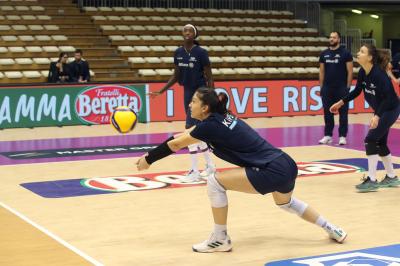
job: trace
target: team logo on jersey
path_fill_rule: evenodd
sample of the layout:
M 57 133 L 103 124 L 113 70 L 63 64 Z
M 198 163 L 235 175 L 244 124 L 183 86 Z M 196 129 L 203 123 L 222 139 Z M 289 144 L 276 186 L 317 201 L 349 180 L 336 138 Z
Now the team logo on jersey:
M 173 188 L 180 188 L 205 185 L 206 182 L 202 180 L 197 182 L 187 183 L 183 182 L 184 172 L 171 172 L 167 173 L 139 174 L 122 176 L 100 177 L 86 178 L 38 182 L 24 183 L 21 186 L 43 197 L 50 198 L 81 196 L 112 193 L 135 191 L 142 191 L 158 189 Z M 363 171 L 367 168 L 368 161 L 364 158 L 355 158 L 353 159 L 345 159 L 324 161 L 312 162 L 297 162 L 299 170 L 298 174 L 300 178 L 306 177 L 348 173 L 355 173 Z M 378 164 L 378 170 L 383 170 L 383 164 Z M 230 170 L 234 168 L 226 168 L 224 169 L 218 169 L 218 171 Z M 394 164 L 394 168 L 400 168 L 400 164 Z

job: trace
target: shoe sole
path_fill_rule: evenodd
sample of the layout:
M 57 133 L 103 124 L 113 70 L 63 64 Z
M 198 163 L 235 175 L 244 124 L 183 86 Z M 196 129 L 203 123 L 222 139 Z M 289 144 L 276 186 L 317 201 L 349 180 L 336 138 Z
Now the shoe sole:
M 228 250 L 212 249 L 205 251 L 200 251 L 192 247 L 192 249 L 194 252 L 203 253 L 207 253 L 222 252 L 230 252 L 232 251 L 232 247 L 231 246 Z
M 378 191 L 379 187 L 378 188 L 364 189 L 355 188 L 359 191 L 357 192 L 361 193 L 374 192 Z
M 384 185 L 378 185 L 382 188 L 392 188 L 399 187 L 400 185 L 400 184 L 386 184 Z
M 333 239 L 331 239 L 340 244 L 344 244 L 343 243 L 346 239 L 348 235 L 346 232 L 344 236 L 341 240 Z

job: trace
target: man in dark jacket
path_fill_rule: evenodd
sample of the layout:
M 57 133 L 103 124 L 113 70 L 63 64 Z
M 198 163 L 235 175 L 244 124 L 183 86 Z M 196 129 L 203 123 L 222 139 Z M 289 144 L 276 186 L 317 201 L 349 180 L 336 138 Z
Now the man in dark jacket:
M 77 49 L 74 54 L 75 60 L 69 64 L 70 72 L 70 81 L 73 82 L 85 83 L 90 81 L 90 75 L 89 66 L 88 62 L 82 59 L 82 51 L 83 50 Z

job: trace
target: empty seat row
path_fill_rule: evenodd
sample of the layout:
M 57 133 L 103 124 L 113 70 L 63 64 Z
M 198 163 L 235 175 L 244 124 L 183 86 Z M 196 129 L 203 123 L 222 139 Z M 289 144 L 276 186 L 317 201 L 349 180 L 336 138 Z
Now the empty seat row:
M 71 46 L 23 46 L 25 47 L 19 46 L 14 46 L 10 47 L 0 47 L 0 54 L 9 52 L 12 53 L 23 53 L 27 52 L 32 53 L 51 52 L 49 53 L 58 52 L 73 52 L 75 51 L 75 47 Z
M 51 17 L 47 15 L 5 15 L 7 16 L 0 15 L 0 20 L 19 21 L 34 21 L 39 20 L 46 21 L 51 20 Z
M 15 42 L 19 40 L 22 41 L 26 42 L 33 41 L 53 41 L 51 40 L 58 41 L 64 41 L 68 40 L 68 37 L 64 35 L 17 35 L 19 36 L 11 35 L 5 35 L 0 37 L 0 41 L 9 42 Z
M 43 70 L 41 71 L 10 71 L 0 72 L 0 79 L 6 78 L 11 79 L 31 78 L 47 78 L 48 76 L 49 71 L 47 70 Z M 89 69 L 91 77 L 94 77 L 96 73 Z
M 209 51 L 221 52 L 226 51 L 232 52 L 243 51 L 251 52 L 249 51 L 268 52 L 276 52 L 280 51 L 285 52 L 296 51 L 300 52 L 305 51 L 316 52 L 320 52 L 327 48 L 324 46 L 240 46 L 229 45 L 225 46 L 201 46 Z M 143 46 L 118 46 L 118 50 L 122 52 L 148 52 L 155 51 L 153 52 L 175 51 L 177 48 L 177 46 Z
M 201 32 L 230 32 L 234 31 L 239 32 L 269 32 L 304 33 L 318 33 L 317 29 L 313 28 L 302 28 L 290 27 L 292 28 L 284 27 L 251 27 L 227 26 L 199 26 L 198 29 Z M 162 26 L 154 25 L 100 25 L 100 27 L 104 32 L 111 31 L 161 31 L 166 32 L 170 31 L 177 32 L 182 32 L 182 25 L 177 26 L 161 25 Z
M 281 62 L 292 62 L 301 63 L 312 62 L 314 63 L 319 62 L 319 57 L 313 56 L 295 56 L 291 57 L 287 56 L 235 56 L 237 57 L 231 56 L 225 56 L 219 57 L 212 56 L 210 59 L 211 63 L 221 63 L 225 62 L 229 63 L 242 62 L 274 62 L 272 63 Z M 128 60 L 129 62 L 134 64 L 159 63 L 167 63 L 172 64 L 174 61 L 172 57 L 129 57 Z
M 22 65 L 30 65 L 34 64 L 45 65 L 49 65 L 50 63 L 58 60 L 58 57 L 54 57 L 50 58 L 41 57 L 39 58 L 0 58 L 0 66 L 5 65 L 13 65 L 17 64 Z M 75 58 L 72 57 L 68 58 L 68 62 L 72 62 L 74 59 Z
M 51 31 L 55 31 L 60 29 L 59 26 L 55 25 L 14 25 L 8 26 L 10 25 L 0 25 L 0 32 L 3 31 L 15 30 L 16 31 L 25 31 L 29 30 L 36 31 L 46 30 Z
M 282 67 L 278 68 L 272 67 L 263 67 L 265 68 L 258 67 L 253 68 L 213 68 L 212 71 L 213 75 L 235 75 L 237 74 L 242 75 L 257 74 L 255 75 L 264 74 L 284 74 L 288 75 L 293 74 L 315 74 L 319 73 L 319 68 L 315 67 L 295 67 L 291 68 L 287 67 Z M 164 76 L 169 76 L 174 72 L 170 69 L 139 69 L 138 71 L 139 75 L 144 76 L 155 76 L 160 75 Z
M 189 21 L 200 22 L 224 22 L 247 23 L 256 23 L 260 24 L 264 23 L 279 24 L 296 24 L 303 25 L 307 23 L 303 20 L 295 19 L 275 19 L 253 18 L 237 18 L 215 17 L 194 17 L 178 16 L 180 17 L 174 16 L 105 16 L 97 15 L 95 16 L 91 16 L 92 20 L 97 21 L 158 21 L 156 22 L 167 21 L 174 22 L 181 21 L 185 22 Z
M 143 8 L 135 7 L 130 7 L 126 8 L 122 7 L 83 7 L 83 10 L 87 12 L 113 12 L 111 11 L 118 12 L 146 12 L 169 13 L 204 13 L 209 14 L 207 13 L 222 14 L 220 13 L 229 14 L 249 14 L 272 15 L 280 15 L 291 16 L 294 14 L 289 11 L 265 10 L 258 10 L 228 9 L 213 9 L 191 8 L 155 8 L 141 7 Z
M 27 6 L 18 6 L 2 5 L 4 6 L 0 6 L 0 11 L 5 11 L 9 12 L 10 11 L 44 11 L 45 9 L 44 7 L 40 6 L 33 5 Z

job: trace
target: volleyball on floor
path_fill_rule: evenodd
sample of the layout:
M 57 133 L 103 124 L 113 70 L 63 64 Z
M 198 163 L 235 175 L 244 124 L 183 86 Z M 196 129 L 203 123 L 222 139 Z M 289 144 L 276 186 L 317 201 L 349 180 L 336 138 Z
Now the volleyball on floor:
M 134 110 L 126 106 L 120 106 L 116 108 L 115 108 L 112 114 L 110 121 L 111 124 L 118 132 L 123 133 L 127 133 L 133 130 L 137 123 L 137 115 Z

